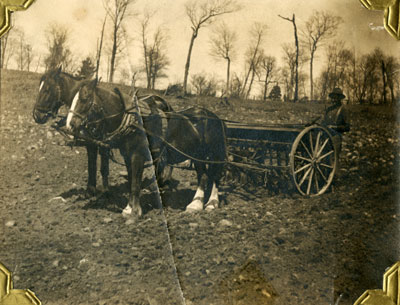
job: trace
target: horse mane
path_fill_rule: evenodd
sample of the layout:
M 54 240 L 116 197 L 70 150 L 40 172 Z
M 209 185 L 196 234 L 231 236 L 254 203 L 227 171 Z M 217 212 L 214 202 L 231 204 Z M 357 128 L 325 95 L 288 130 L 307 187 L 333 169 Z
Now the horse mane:
M 66 72 L 62 71 L 61 70 L 61 74 L 70 78 L 74 80 L 80 81 L 86 79 L 88 79 L 82 76 L 76 76 Z
M 115 94 L 117 94 L 119 97 L 122 105 L 125 110 L 126 108 L 126 102 L 122 94 L 122 93 L 119 88 L 115 87 L 113 90 Z

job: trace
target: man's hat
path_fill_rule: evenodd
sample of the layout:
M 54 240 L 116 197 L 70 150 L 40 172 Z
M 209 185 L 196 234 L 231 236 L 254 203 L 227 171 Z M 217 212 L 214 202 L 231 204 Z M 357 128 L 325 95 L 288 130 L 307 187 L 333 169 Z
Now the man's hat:
M 329 95 L 330 98 L 339 97 L 340 99 L 344 99 L 346 97 L 343 93 L 342 89 L 338 88 L 334 88 L 332 92 Z

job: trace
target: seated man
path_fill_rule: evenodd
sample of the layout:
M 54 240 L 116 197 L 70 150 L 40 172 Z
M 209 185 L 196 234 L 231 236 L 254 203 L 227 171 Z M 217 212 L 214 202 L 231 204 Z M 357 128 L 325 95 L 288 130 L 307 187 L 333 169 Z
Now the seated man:
M 342 137 L 341 133 L 346 132 L 350 130 L 350 126 L 348 122 L 348 116 L 345 107 L 342 103 L 342 101 L 345 97 L 345 96 L 340 88 L 334 88 L 332 92 L 329 95 L 332 101 L 332 105 L 327 108 L 321 124 L 333 129 L 333 134 L 332 132 L 333 140 L 334 144 L 337 150 L 339 154 L 341 150 L 341 145 Z

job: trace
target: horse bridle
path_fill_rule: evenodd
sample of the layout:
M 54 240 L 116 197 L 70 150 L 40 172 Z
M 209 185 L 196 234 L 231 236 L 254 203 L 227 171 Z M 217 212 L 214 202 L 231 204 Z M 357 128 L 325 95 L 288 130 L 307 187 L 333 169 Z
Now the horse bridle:
M 57 97 L 56 103 L 49 109 L 40 107 L 34 107 L 34 110 L 39 112 L 43 114 L 49 115 L 53 117 L 55 117 L 58 110 L 62 105 L 63 103 L 61 99 L 61 87 L 58 83 L 55 87 L 56 87 Z
M 109 116 L 105 116 L 105 114 L 104 110 L 102 106 L 99 106 L 95 103 L 95 97 L 93 97 L 90 102 L 87 112 L 87 115 L 84 115 L 74 110 L 71 109 L 68 111 L 82 120 L 81 126 L 85 131 L 89 133 L 89 135 L 95 138 L 95 135 L 93 133 L 93 129 L 97 127 L 90 127 L 93 125 L 100 125 L 100 123 L 107 120 L 107 119 L 115 117 L 124 113 L 125 111 L 120 112 Z M 97 105 L 99 107 L 100 111 L 99 112 L 102 117 L 98 119 L 90 121 L 89 120 L 90 111 L 92 107 Z M 105 129 L 105 124 L 103 124 L 103 129 Z M 93 93 L 96 94 L 96 91 Z

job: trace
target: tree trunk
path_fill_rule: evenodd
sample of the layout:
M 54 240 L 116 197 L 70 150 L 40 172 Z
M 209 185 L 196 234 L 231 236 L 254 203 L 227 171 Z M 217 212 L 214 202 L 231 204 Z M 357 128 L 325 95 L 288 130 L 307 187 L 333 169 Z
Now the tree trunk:
M 382 94 L 382 98 L 383 104 L 387 104 L 387 98 L 386 89 L 387 85 L 386 72 L 386 66 L 384 60 L 382 60 L 381 63 L 382 77 L 383 83 Z
M 152 82 L 151 89 L 153 89 L 154 91 L 155 88 L 156 74 L 155 72 L 152 77 Z
M 313 89 L 314 91 L 313 84 L 313 63 L 314 55 L 314 51 L 311 52 L 310 61 L 310 100 L 311 102 L 314 98 L 314 94 Z
M 248 99 L 249 96 L 252 88 L 253 80 L 254 82 L 255 71 L 255 67 L 253 67 L 251 71 L 251 77 L 249 85 L 245 98 Z
M 188 53 L 186 62 L 185 66 L 184 79 L 183 85 L 183 89 L 185 96 L 187 93 L 187 85 L 189 72 L 191 57 L 192 50 L 193 48 L 194 42 L 197 36 L 197 30 L 194 30 L 191 37 Z
M 263 98 L 264 102 L 265 101 L 267 96 L 268 82 L 269 75 L 269 71 L 266 72 L 264 87 Z
M 230 67 L 231 61 L 229 57 L 227 59 L 227 73 L 226 90 L 226 96 L 229 96 L 230 94 L 229 90 L 230 78 Z
M 110 75 L 109 71 L 110 73 L 110 57 L 108 54 L 107 63 L 107 77 L 108 77 L 107 81 L 109 82 L 110 81 L 109 77 Z
M 390 83 L 389 81 L 389 87 L 391 95 L 391 103 L 392 105 L 395 101 L 395 97 L 394 90 L 393 81 L 392 79 Z
M 150 54 L 150 56 L 148 50 L 147 53 L 147 72 L 147 89 L 151 89 L 152 87 L 153 68 L 153 62 L 152 57 L 153 59 L 153 54 Z
M 111 56 L 110 67 L 109 82 L 113 83 L 113 79 L 115 70 L 115 64 L 117 48 L 117 29 L 118 28 L 114 27 L 113 38 L 113 43 Z
M 96 64 L 96 68 L 95 79 L 98 80 L 99 70 L 100 63 L 102 50 L 103 39 L 104 37 L 104 32 L 106 21 L 107 14 L 103 22 L 101 34 L 99 46 L 97 54 Z
M 295 87 L 294 98 L 294 102 L 297 102 L 298 100 L 298 82 L 299 84 L 298 75 L 299 56 L 299 45 L 297 31 L 297 27 L 295 21 L 295 14 L 293 14 L 293 21 L 295 40 L 296 51 L 295 70 Z
M 37 72 L 40 64 L 41 56 L 40 54 L 37 62 L 36 67 L 34 72 Z
M 27 71 L 30 72 L 31 56 L 30 50 L 27 50 Z
M 24 70 L 23 69 L 23 44 L 22 35 L 20 38 L 20 57 L 19 59 L 20 71 Z
M 143 23 L 142 28 L 142 36 L 143 50 L 144 54 L 145 68 L 147 84 L 147 89 L 149 89 L 151 85 L 150 86 L 151 80 L 151 74 L 149 62 L 149 52 L 147 48 L 147 46 L 145 34 L 146 25 L 147 24 Z

